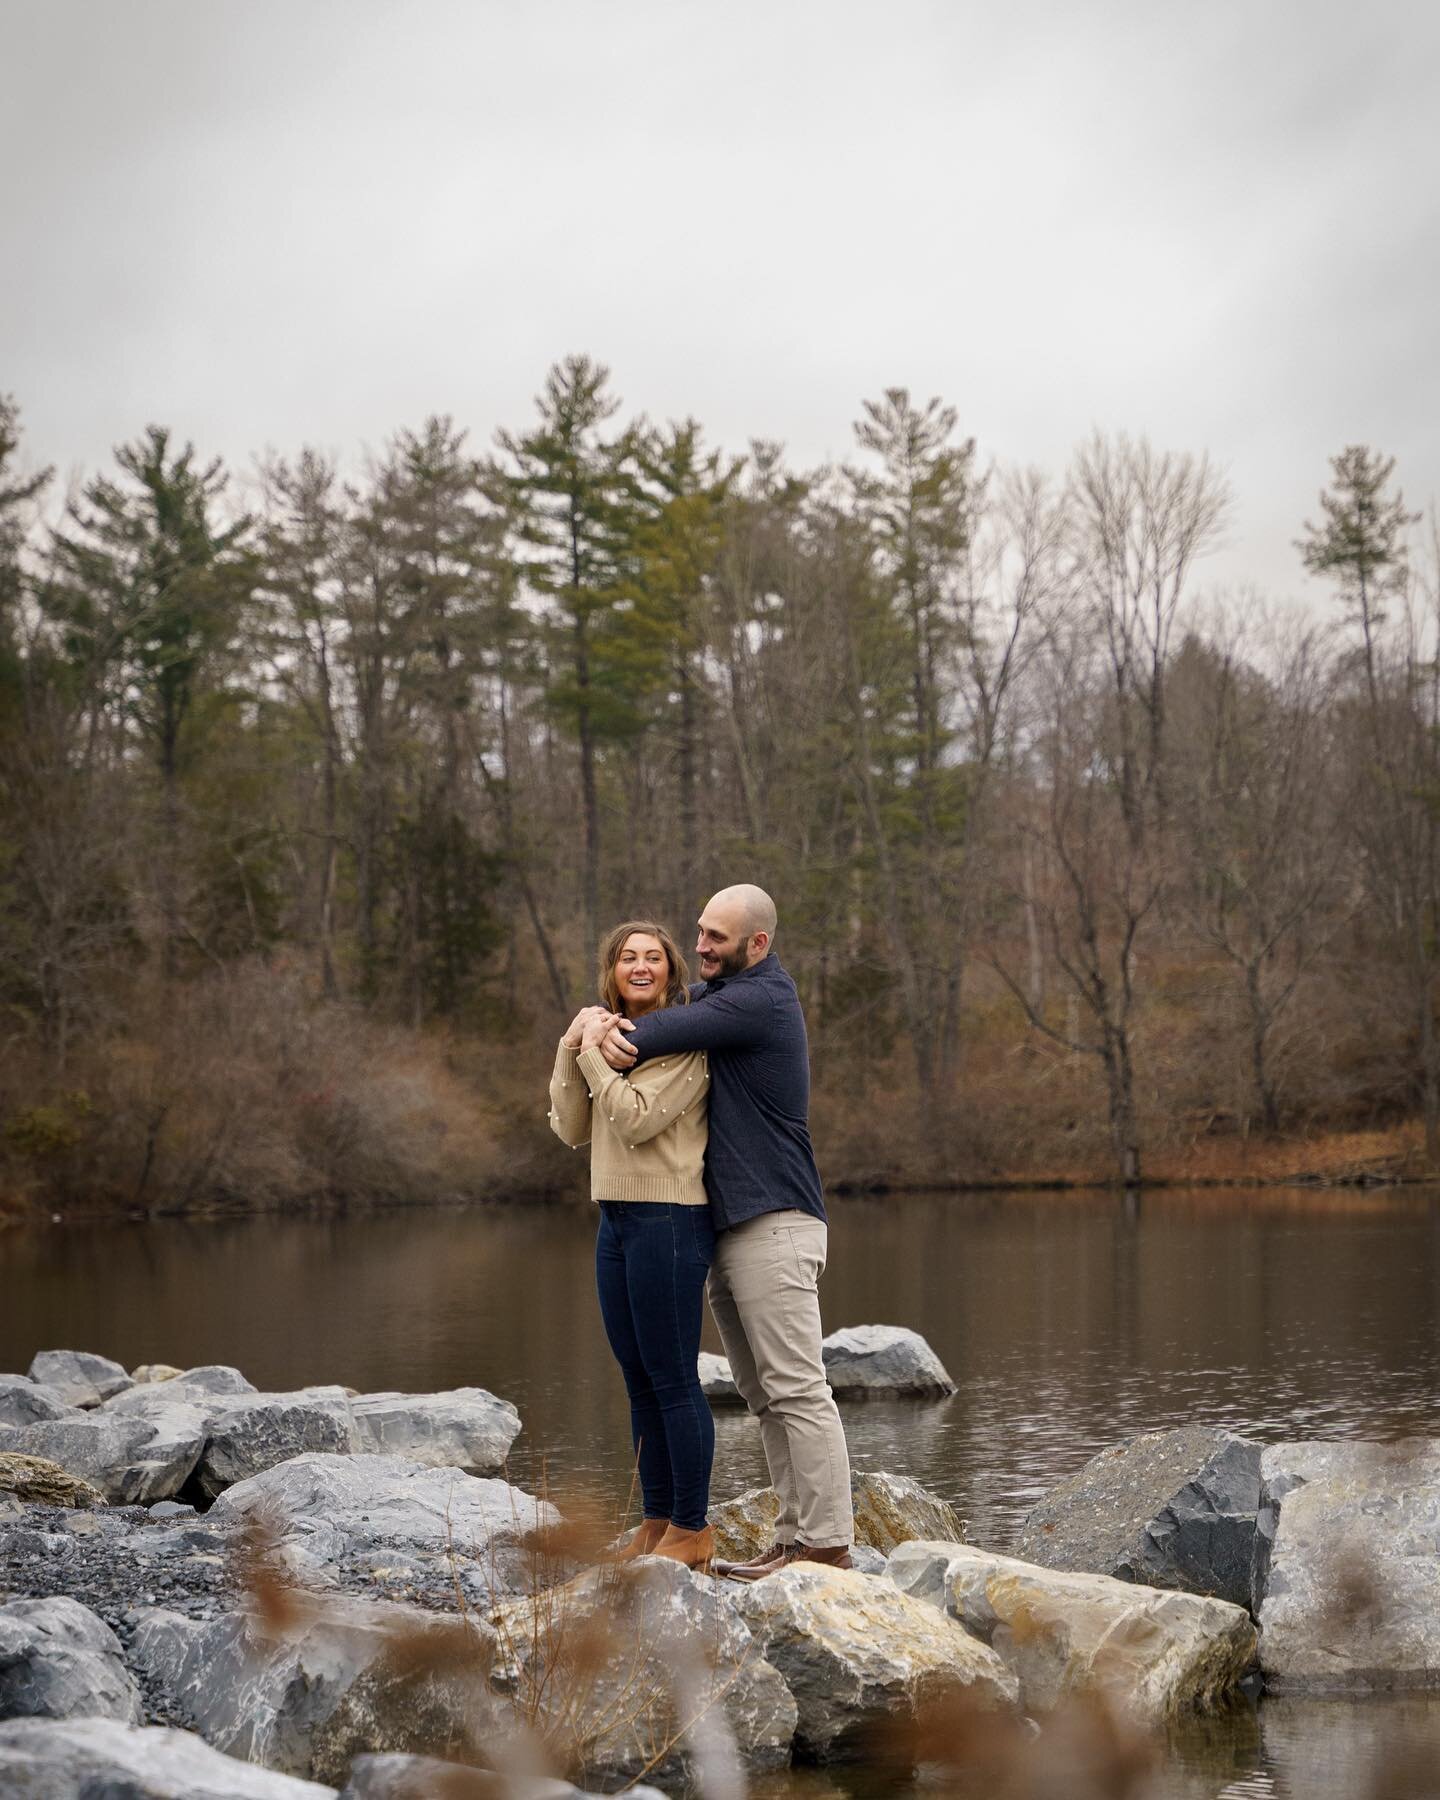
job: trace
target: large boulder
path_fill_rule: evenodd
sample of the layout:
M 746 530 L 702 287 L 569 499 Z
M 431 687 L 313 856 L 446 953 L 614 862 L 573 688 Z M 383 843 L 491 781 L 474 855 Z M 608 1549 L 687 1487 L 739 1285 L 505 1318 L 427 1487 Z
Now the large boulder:
M 1255 1574 L 1261 1664 L 1268 1688 L 1278 1693 L 1326 1693 L 1440 1686 L 1440 1440 L 1419 1439 L 1401 1443 L 1309 1442 L 1270 1446 L 1262 1456 L 1262 1501 Z
M 13 1495 L 20 1502 L 51 1506 L 93 1508 L 107 1505 L 106 1497 L 100 1488 L 50 1459 L 0 1450 L 0 1494 Z
M 964 1540 L 964 1523 L 949 1503 L 911 1478 L 878 1471 L 852 1470 L 851 1491 L 855 1525 L 855 1545 L 873 1550 L 883 1559 L 900 1543 L 914 1538 Z M 773 1488 L 751 1489 L 729 1501 L 711 1507 L 709 1519 L 716 1532 L 717 1556 L 725 1560 L 745 1560 L 773 1543 L 780 1511 L 778 1496 Z
M 906 1396 L 940 1398 L 954 1394 L 957 1388 L 932 1348 L 923 1337 L 908 1328 L 880 1325 L 863 1325 L 835 1331 L 822 1340 L 822 1355 L 829 1384 L 836 1397 L 885 1397 Z
M 774 1488 L 755 1488 L 725 1502 L 710 1505 L 708 1519 L 715 1533 L 717 1558 L 728 1561 L 745 1561 L 773 1544 L 780 1510 L 779 1498 Z
M 163 1364 L 138 1367 L 133 1373 L 134 1387 L 106 1402 L 107 1409 L 111 1410 L 146 1404 L 149 1398 L 142 1390 L 146 1387 L 166 1387 L 172 1397 L 183 1388 L 188 1396 L 255 1394 L 258 1390 L 239 1370 L 229 1365 L 203 1365 L 181 1370 Z
M 500 1480 L 473 1477 L 458 1469 L 437 1469 L 397 1456 L 303 1454 L 236 1484 L 221 1496 L 207 1517 L 220 1526 L 246 1520 L 264 1532 L 280 1568 L 309 1584 L 332 1585 L 346 1575 L 396 1569 L 409 1563 L 426 1568 L 445 1567 L 473 1600 L 524 1592 L 554 1577 L 552 1560 L 536 1538 L 561 1523 L 557 1509 Z
M 85 1408 L 95 1407 L 133 1385 L 131 1377 L 122 1365 L 108 1358 L 90 1353 L 66 1350 L 41 1351 L 33 1358 L 28 1371 L 29 1378 L 35 1383 L 51 1388 L 69 1405 Z
M 1260 1490 L 1261 1445 L 1218 1427 L 1193 1425 L 1147 1434 L 1098 1453 L 1078 1473 L 1051 1490 L 1029 1513 L 1014 1550 L 1021 1560 L 1058 1570 L 1108 1575 L 1124 1580 L 1211 1596 L 1248 1607 Z
M 223 1752 L 293 1774 L 340 1783 L 359 1751 L 427 1752 L 472 1761 L 513 1735 L 512 1709 L 489 1691 L 486 1678 L 495 1656 L 494 1636 L 472 1615 L 466 1620 L 410 1606 L 337 1597 L 318 1605 L 302 1597 L 290 1602 L 284 1618 L 270 1626 L 244 1613 L 201 1624 L 162 1610 L 143 1614 L 131 1640 L 130 1659 L 165 1700 L 167 1709 Z
M 1017 1701 L 1017 1682 L 998 1656 L 941 1612 L 873 1576 L 798 1562 L 756 1584 L 737 1584 L 730 1593 L 731 1603 L 750 1627 L 760 1653 L 780 1671 L 797 1705 L 796 1748 L 822 1762 L 864 1753 L 878 1724 L 959 1695 L 985 1706 L 1009 1707 Z
M 0 1426 L 22 1427 L 72 1414 L 75 1410 L 56 1390 L 36 1383 L 27 1376 L 15 1374 L 0 1374 Z
M 335 1384 L 274 1393 L 256 1390 L 238 1370 L 218 1364 L 184 1371 L 165 1381 L 139 1384 L 106 1404 L 104 1414 L 162 1419 L 176 1404 L 199 1408 L 204 1420 L 204 1445 L 197 1479 L 204 1494 L 212 1499 L 233 1483 L 304 1452 L 396 1454 L 434 1467 L 459 1467 L 476 1474 L 498 1473 L 522 1424 L 514 1406 L 477 1387 L 416 1396 L 392 1392 L 356 1395 Z
M 0 1430 L 0 1451 L 49 1460 L 99 1489 L 112 1504 L 145 1504 L 176 1495 L 195 1469 L 205 1442 L 205 1415 L 199 1408 L 172 1401 L 161 1411 L 139 1414 L 85 1411 L 23 1427 Z
M 909 1477 L 880 1471 L 852 1473 L 852 1503 L 855 1521 L 855 1541 L 888 1556 L 900 1543 L 916 1539 L 964 1542 L 965 1523 L 948 1502 Z
M 358 1395 L 350 1402 L 356 1450 L 400 1455 L 435 1467 L 459 1467 L 474 1475 L 496 1475 L 503 1469 L 512 1445 L 521 1428 L 520 1414 L 512 1404 L 480 1388 L 469 1387 L 439 1393 L 416 1395 L 389 1392 Z
M 503 1604 L 492 1616 L 504 1652 L 494 1679 L 513 1695 L 517 1710 L 549 1746 L 554 1760 L 586 1780 L 608 1787 L 646 1772 L 660 1783 L 689 1780 L 698 1766 L 777 1768 L 789 1761 L 797 1704 L 732 1607 L 729 1588 L 667 1559 L 645 1557 L 627 1564 L 591 1570 L 535 1598 Z
M 100 1716 L 138 1724 L 143 1714 L 138 1689 L 124 1665 L 120 1641 L 96 1614 L 70 1597 L 52 1596 L 41 1599 L 21 1599 L 0 1606 L 0 1718 Z
M 822 1339 L 822 1355 L 829 1384 L 836 1398 L 946 1397 L 955 1393 L 957 1388 L 938 1357 L 923 1337 L 908 1328 L 879 1325 L 867 1325 L 840 1329 Z M 698 1367 L 702 1390 L 713 1405 L 745 1405 L 726 1357 L 701 1352 Z
M 334 1800 L 335 1789 L 240 1762 L 214 1750 L 190 1732 L 158 1727 L 136 1727 L 105 1718 L 58 1720 L 26 1719 L 0 1724 L 0 1796 L 5 1800 Z
M 936 1604 L 997 1652 L 1017 1677 L 1026 1710 L 1051 1710 L 1064 1699 L 1096 1696 L 1137 1721 L 1152 1724 L 1210 1706 L 1231 1692 L 1255 1660 L 1255 1627 L 1244 1609 L 1220 1600 L 1153 1588 L 1089 1573 L 1060 1572 L 965 1546 L 916 1542 L 900 1546 L 887 1562 L 886 1579 L 918 1601 Z
M 205 1410 L 208 1426 L 198 1472 L 199 1486 L 211 1500 L 233 1485 L 304 1453 L 346 1453 L 357 1447 L 348 1396 L 343 1387 L 330 1386 L 279 1393 L 254 1392 L 237 1396 L 213 1396 Z

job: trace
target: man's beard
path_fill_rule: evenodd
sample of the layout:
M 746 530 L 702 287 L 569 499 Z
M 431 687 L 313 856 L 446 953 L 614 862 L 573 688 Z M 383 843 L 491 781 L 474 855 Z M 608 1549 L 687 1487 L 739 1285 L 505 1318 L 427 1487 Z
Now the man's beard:
M 729 979 L 746 969 L 750 939 L 747 937 L 728 955 L 717 958 L 719 966 L 713 973 L 706 976 L 707 980 Z

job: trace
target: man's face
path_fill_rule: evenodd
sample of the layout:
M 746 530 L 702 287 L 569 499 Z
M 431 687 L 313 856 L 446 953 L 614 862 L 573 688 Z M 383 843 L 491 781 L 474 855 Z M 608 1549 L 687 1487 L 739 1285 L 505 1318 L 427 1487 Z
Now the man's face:
M 699 920 L 696 948 L 700 974 L 707 981 L 730 977 L 742 971 L 750 964 L 750 937 L 741 935 L 741 920 L 726 908 L 706 907 Z

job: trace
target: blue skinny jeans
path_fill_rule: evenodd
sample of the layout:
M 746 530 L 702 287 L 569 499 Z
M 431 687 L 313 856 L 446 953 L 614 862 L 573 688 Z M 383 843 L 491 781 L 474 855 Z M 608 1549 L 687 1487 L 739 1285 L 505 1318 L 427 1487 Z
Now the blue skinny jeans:
M 627 1387 L 645 1517 L 669 1520 L 682 1529 L 699 1530 L 705 1525 L 714 1448 L 714 1422 L 697 1373 L 705 1281 L 714 1255 L 715 1234 L 707 1206 L 602 1201 L 596 1251 L 597 1286 L 604 1328 Z

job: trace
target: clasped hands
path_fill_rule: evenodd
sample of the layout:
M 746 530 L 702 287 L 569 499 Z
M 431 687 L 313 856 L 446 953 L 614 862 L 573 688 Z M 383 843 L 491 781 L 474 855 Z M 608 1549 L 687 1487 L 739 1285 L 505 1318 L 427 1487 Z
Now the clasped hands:
M 568 1027 L 562 1041 L 569 1048 L 580 1050 L 597 1048 L 610 1066 L 620 1072 L 626 1072 L 637 1061 L 637 1053 L 624 1034 L 634 1029 L 633 1022 L 601 1005 L 582 1008 Z

